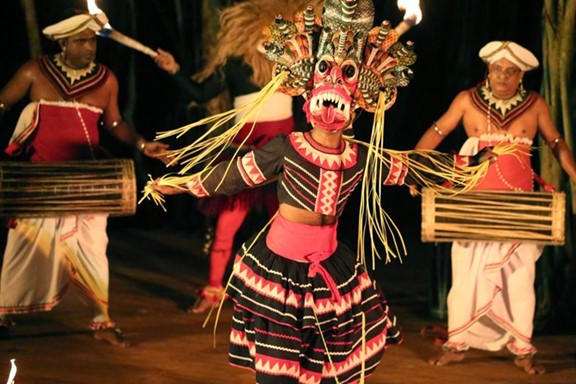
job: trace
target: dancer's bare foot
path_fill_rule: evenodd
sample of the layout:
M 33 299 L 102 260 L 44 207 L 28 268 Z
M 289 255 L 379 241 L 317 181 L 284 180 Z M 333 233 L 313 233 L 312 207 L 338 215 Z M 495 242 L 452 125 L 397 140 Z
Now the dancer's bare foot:
M 523 370 L 527 373 L 532 375 L 541 374 L 545 373 L 545 368 L 541 365 L 537 364 L 532 355 L 525 355 L 523 356 L 517 356 L 514 361 L 515 365 Z
M 435 366 L 442 366 L 454 363 L 460 362 L 464 359 L 465 355 L 465 351 L 447 350 L 442 350 L 439 354 L 435 356 L 428 359 L 428 364 Z

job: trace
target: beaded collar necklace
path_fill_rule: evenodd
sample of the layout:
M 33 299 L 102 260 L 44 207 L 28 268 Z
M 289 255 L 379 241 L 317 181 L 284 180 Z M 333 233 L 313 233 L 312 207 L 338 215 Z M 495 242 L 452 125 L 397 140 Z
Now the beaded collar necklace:
M 480 90 L 480 95 L 485 104 L 487 105 L 490 110 L 493 110 L 504 118 L 506 117 L 506 115 L 520 105 L 522 101 L 526 100 L 527 93 L 524 89 L 520 88 L 515 93 L 511 98 L 505 99 L 500 99 L 494 96 L 489 86 L 483 86 Z
M 494 96 L 489 86 L 484 83 L 482 83 L 470 90 L 471 97 L 474 105 L 479 111 L 486 114 L 488 126 L 488 133 L 490 133 L 493 124 L 498 129 L 506 129 L 513 121 L 524 113 L 537 99 L 537 95 L 533 92 L 529 92 L 520 87 L 517 91 L 510 99 L 499 99 Z
M 68 82 L 71 85 L 80 80 L 88 76 L 94 72 L 96 65 L 93 61 L 85 68 L 79 69 L 75 69 L 70 67 L 66 64 L 64 60 L 63 53 L 53 56 L 53 61 L 56 67 Z
M 65 100 L 71 100 L 78 99 L 100 87 L 106 82 L 109 72 L 105 66 L 92 62 L 87 68 L 81 69 L 73 69 L 65 65 L 61 54 L 49 56 L 40 56 L 37 60 L 38 65 L 43 73 Z
M 523 113 L 526 109 L 532 105 L 535 100 L 533 92 L 526 92 L 521 86 L 512 97 L 507 99 L 500 99 L 493 96 L 491 88 L 485 84 L 477 87 L 477 92 L 473 92 L 479 97 L 477 99 L 473 98 L 477 106 L 479 101 L 483 104 L 481 109 L 485 109 L 487 121 L 487 131 L 489 136 L 492 131 L 492 123 L 494 119 L 497 129 L 504 129 L 516 118 Z M 513 185 L 504 175 L 497 160 L 496 160 L 495 167 L 496 173 L 499 179 L 505 187 L 511 190 L 519 192 L 524 190 L 522 188 Z M 532 177 L 533 179 L 533 172 L 531 169 Z

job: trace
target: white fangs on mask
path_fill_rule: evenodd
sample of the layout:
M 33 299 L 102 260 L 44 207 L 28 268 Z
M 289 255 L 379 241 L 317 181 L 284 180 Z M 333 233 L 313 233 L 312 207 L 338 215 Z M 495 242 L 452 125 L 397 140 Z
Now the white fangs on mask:
M 335 108 L 347 118 L 349 117 L 350 108 L 350 104 L 343 99 L 342 96 L 335 92 L 324 92 L 324 93 L 317 95 L 313 97 L 310 104 L 311 112 L 319 112 L 322 108 L 327 107 L 326 104 L 329 103 L 331 107 Z

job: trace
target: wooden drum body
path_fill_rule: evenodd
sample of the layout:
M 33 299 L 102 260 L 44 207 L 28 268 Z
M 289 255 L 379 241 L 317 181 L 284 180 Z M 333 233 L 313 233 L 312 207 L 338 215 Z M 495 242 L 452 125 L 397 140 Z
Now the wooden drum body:
M 422 241 L 427 242 L 480 241 L 510 242 L 515 241 L 547 245 L 563 245 L 565 241 L 565 218 L 566 200 L 564 193 L 499 191 L 480 190 L 457 194 L 425 188 L 422 192 L 422 225 L 421 229 Z
M 75 215 L 94 213 L 104 213 L 116 216 L 132 216 L 136 210 L 136 186 L 134 166 L 132 160 L 115 159 L 109 160 L 80 161 L 52 163 L 0 162 L 0 217 L 41 217 Z

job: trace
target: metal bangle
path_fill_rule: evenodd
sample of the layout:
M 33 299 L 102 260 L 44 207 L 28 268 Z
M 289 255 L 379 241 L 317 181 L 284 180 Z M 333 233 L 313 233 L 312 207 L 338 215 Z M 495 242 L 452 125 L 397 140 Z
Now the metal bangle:
M 444 136 L 444 134 L 442 130 L 437 126 L 436 122 L 433 122 L 433 126 L 434 130 L 438 135 L 443 136 Z
M 140 137 L 137 141 L 137 145 L 139 150 L 142 152 L 144 151 L 147 143 L 145 139 L 141 138 Z
M 114 121 L 110 124 L 110 128 L 113 129 L 115 129 L 118 125 L 122 123 L 124 121 L 121 119 Z
M 558 144 L 561 139 L 562 141 L 562 136 L 559 136 L 550 143 L 549 142 L 549 146 L 552 148 L 555 148 Z

